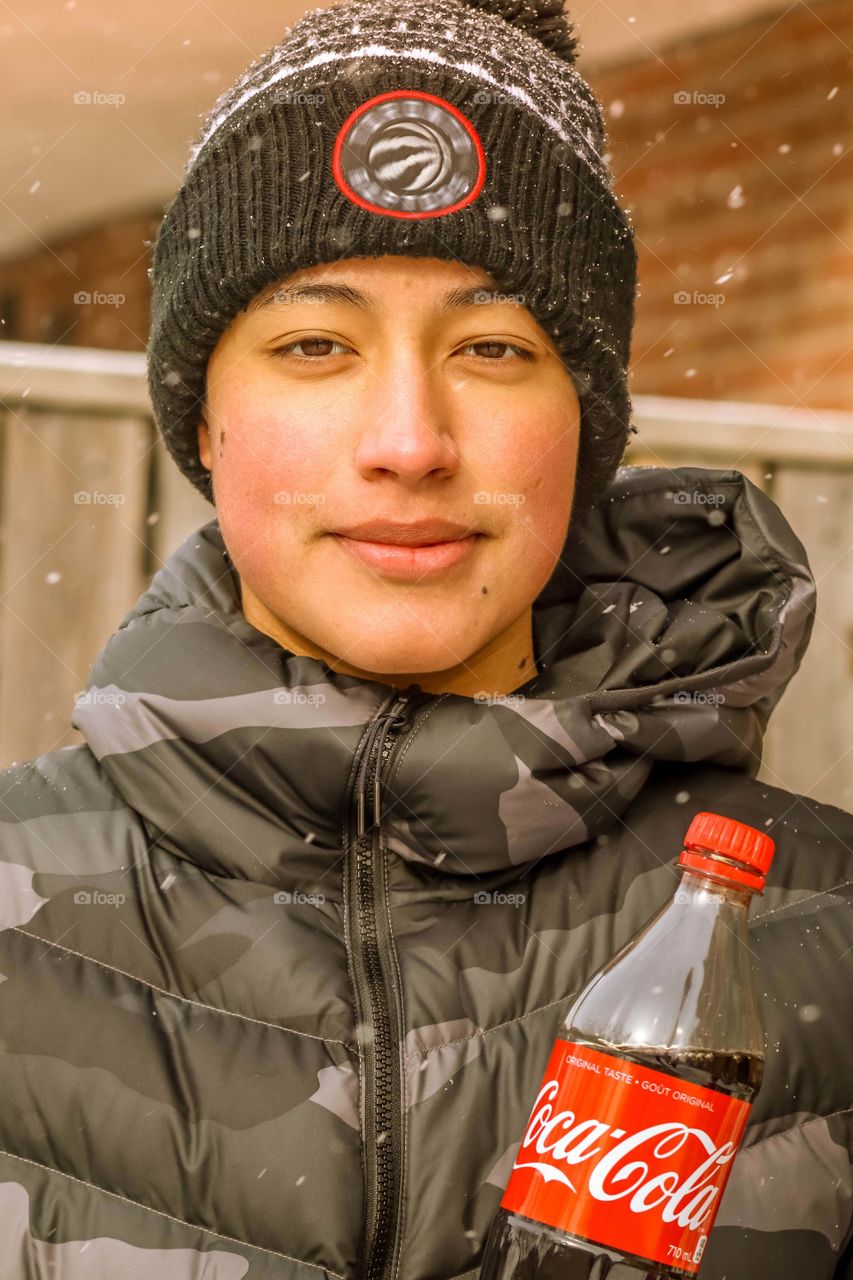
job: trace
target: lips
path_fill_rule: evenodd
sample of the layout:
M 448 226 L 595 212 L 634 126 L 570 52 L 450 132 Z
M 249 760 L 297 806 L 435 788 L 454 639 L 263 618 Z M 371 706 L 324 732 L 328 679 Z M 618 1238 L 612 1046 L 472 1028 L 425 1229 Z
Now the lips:
M 478 533 L 430 543 L 385 542 L 347 536 L 335 533 L 332 538 L 347 553 L 382 576 L 419 581 L 433 578 L 447 572 L 467 560 L 484 536 Z
M 462 540 L 478 532 L 472 527 L 447 520 L 429 519 L 405 522 L 386 519 L 374 519 L 331 531 L 337 535 L 364 542 L 379 544 L 420 547 Z

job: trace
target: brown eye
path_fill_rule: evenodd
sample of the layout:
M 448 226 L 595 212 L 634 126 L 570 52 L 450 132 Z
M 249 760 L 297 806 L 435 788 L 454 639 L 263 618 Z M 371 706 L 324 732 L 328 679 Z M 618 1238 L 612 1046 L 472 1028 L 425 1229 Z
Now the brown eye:
M 316 362 L 331 353 L 323 350 L 310 352 L 305 355 L 296 354 L 295 349 L 299 347 L 306 348 L 316 348 L 319 344 L 320 348 L 337 347 L 347 350 L 343 345 L 332 340 L 321 336 L 315 336 L 305 338 L 292 342 L 274 350 L 272 354 L 281 357 L 291 356 L 296 360 L 306 362 Z
M 534 359 L 531 352 L 514 344 L 498 340 L 473 343 L 462 350 L 486 349 L 493 351 L 497 348 L 511 351 L 516 355 L 528 361 Z M 504 356 L 496 356 L 489 355 L 482 357 L 495 363 L 509 363 Z

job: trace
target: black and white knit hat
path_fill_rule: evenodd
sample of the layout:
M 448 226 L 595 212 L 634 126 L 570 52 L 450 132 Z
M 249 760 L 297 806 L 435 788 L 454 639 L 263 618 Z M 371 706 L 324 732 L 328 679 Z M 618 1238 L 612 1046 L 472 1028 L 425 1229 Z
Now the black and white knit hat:
M 581 395 L 581 436 L 574 513 L 593 505 L 613 477 L 633 426 L 627 379 L 636 285 L 636 254 L 631 223 L 613 195 L 601 106 L 574 66 L 577 40 L 558 0 L 348 0 L 307 13 L 217 100 L 191 150 L 181 187 L 167 208 L 154 246 L 148 382 L 158 426 L 178 466 L 212 503 L 211 475 L 198 458 L 197 427 L 204 402 L 207 361 L 221 333 L 257 293 L 303 267 L 350 258 L 397 254 L 455 260 L 487 270 L 502 291 L 523 297 L 524 304 L 554 342 Z

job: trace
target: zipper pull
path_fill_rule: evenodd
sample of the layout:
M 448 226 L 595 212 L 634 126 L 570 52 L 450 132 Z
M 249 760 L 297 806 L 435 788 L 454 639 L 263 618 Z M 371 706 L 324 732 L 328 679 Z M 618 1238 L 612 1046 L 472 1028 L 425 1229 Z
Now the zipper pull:
M 381 821 L 381 790 L 380 777 L 385 754 L 383 750 L 378 753 L 375 766 L 373 797 L 373 816 L 374 824 L 378 825 Z M 399 715 L 389 720 L 386 732 L 390 735 L 402 730 L 406 724 L 405 716 Z
M 365 765 L 369 759 L 376 737 L 384 732 L 392 732 L 406 725 L 405 711 L 413 696 L 413 690 L 411 686 L 396 701 L 393 708 L 375 721 L 368 741 L 365 745 L 363 757 Z M 363 836 L 366 831 L 366 809 L 367 769 L 361 769 L 357 787 L 357 836 Z M 374 773 L 374 824 L 380 820 L 380 776 L 383 754 L 381 750 L 377 754 L 377 758 Z

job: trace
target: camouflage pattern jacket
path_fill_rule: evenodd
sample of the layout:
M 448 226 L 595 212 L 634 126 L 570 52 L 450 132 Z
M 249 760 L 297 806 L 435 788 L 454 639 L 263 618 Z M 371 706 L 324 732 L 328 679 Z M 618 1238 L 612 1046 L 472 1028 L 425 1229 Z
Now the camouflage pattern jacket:
M 72 715 L 86 741 L 6 769 L 0 777 L 0 1280 L 473 1280 L 553 1043 L 572 996 L 673 892 L 679 843 L 694 812 L 714 808 L 772 832 L 778 848 L 766 892 L 752 903 L 750 937 L 767 1049 L 765 1076 L 706 1251 L 701 1280 L 819 1280 L 851 1276 L 851 916 L 843 896 L 852 879 L 853 817 L 757 780 L 764 729 L 809 642 L 815 593 L 803 550 L 776 506 L 737 472 L 621 469 L 603 506 L 584 520 L 534 610 L 538 677 L 516 694 L 487 699 L 404 690 L 335 673 L 318 660 L 291 654 L 247 624 L 216 520 L 183 542 L 106 644 Z

